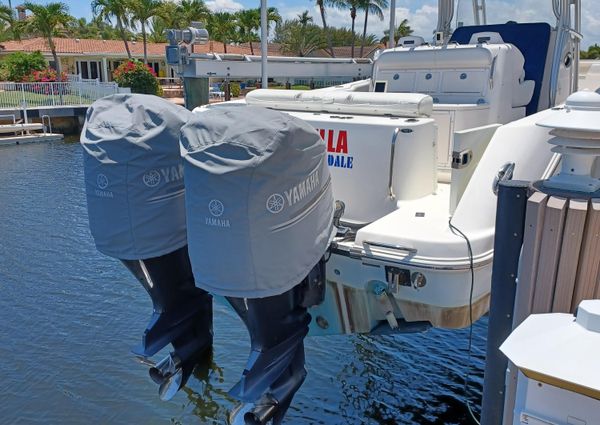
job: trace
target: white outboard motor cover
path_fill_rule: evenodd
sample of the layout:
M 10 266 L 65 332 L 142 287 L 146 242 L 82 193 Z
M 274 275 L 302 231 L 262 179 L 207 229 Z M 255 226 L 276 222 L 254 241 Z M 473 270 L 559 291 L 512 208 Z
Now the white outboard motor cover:
M 250 298 L 261 298 L 280 294 L 299 284 L 325 253 L 333 227 L 333 198 L 324 142 L 312 126 L 287 114 L 254 106 L 216 108 L 196 115 L 183 127 L 180 138 L 185 171 L 189 253 L 197 286 L 217 295 Z
M 185 197 L 182 160 L 178 143 L 180 129 L 192 114 L 188 110 L 156 96 L 136 94 L 117 94 L 97 100 L 88 110 L 81 137 L 84 155 L 84 168 L 90 229 L 98 250 L 106 255 L 120 259 L 129 260 L 153 258 L 172 252 L 186 245 Z

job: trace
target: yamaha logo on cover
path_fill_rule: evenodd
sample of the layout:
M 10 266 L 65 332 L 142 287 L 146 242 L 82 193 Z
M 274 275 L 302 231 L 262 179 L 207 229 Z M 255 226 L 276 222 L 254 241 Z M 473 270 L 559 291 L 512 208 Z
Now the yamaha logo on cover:
M 266 205 L 267 210 L 272 214 L 276 214 L 282 211 L 286 206 L 291 207 L 308 197 L 313 192 L 318 189 L 320 182 L 319 171 L 315 170 L 306 178 L 283 192 L 284 196 L 278 193 L 274 193 L 267 198 Z
M 212 199 L 208 204 L 208 211 L 212 217 L 205 216 L 205 224 L 212 227 L 225 228 L 229 228 L 232 226 L 228 218 L 221 218 L 225 211 L 224 204 L 220 200 L 216 199 Z
M 109 185 L 109 181 L 108 177 L 104 174 L 101 173 L 97 175 L 96 181 L 97 189 L 93 189 L 96 196 L 104 198 L 113 198 L 114 196 L 112 191 L 106 190 Z
M 283 196 L 277 193 L 273 193 L 275 194 L 270 195 L 266 203 L 266 207 L 269 212 L 273 214 L 276 214 L 282 211 L 284 207 L 285 203 Z
M 212 216 L 217 217 L 219 217 L 223 215 L 224 211 L 224 206 L 222 202 L 218 200 L 214 199 L 209 202 L 208 208 Z
M 109 182 L 107 176 L 103 174 L 98 174 L 97 177 L 96 182 L 99 189 L 106 189 L 108 186 Z
M 146 172 L 143 177 L 143 181 L 146 186 L 151 188 L 155 187 L 159 185 L 161 181 L 161 177 L 160 173 L 156 170 L 153 170 Z

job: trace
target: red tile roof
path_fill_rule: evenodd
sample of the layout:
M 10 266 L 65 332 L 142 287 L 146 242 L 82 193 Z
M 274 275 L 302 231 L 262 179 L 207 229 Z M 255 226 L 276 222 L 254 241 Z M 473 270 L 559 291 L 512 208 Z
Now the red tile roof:
M 99 56 L 103 55 L 125 57 L 127 56 L 124 43 L 120 40 L 77 39 L 69 38 L 53 38 L 58 54 L 77 55 L 90 55 Z M 50 54 L 47 39 L 40 37 L 17 41 L 7 41 L 0 43 L 0 51 L 4 53 L 19 51 L 33 52 L 38 51 Z M 211 41 L 204 45 L 194 45 L 194 53 L 224 53 L 224 48 L 222 42 Z M 148 55 L 152 57 L 164 57 L 166 43 L 147 43 Z M 251 50 L 248 42 L 237 45 L 227 45 L 227 53 L 251 55 Z M 129 47 L 134 57 L 143 57 L 143 43 L 130 41 Z M 289 56 L 282 53 L 279 45 L 275 43 L 268 43 L 268 54 L 275 56 Z M 350 57 L 350 47 L 334 47 L 336 57 Z M 326 57 L 331 56 L 323 50 L 314 52 L 309 56 Z M 380 46 L 366 46 L 363 54 L 367 56 Z M 260 55 L 260 42 L 253 43 L 254 55 Z M 360 46 L 356 46 L 354 55 L 358 56 Z
M 107 54 L 112 56 L 119 55 L 125 56 L 127 55 L 123 41 L 119 40 L 80 39 L 64 38 L 54 38 L 54 42 L 56 46 L 57 53 L 61 54 L 78 55 L 98 55 Z M 39 37 L 17 41 L 6 41 L 0 44 L 3 52 L 25 51 L 28 52 L 40 51 L 46 53 L 51 53 L 46 39 Z M 212 41 L 205 45 L 194 45 L 194 51 L 197 53 L 205 53 L 210 52 L 223 53 L 223 43 Z M 164 56 L 166 43 L 147 43 L 148 56 Z M 252 53 L 249 45 L 227 45 L 227 53 L 246 54 Z M 140 41 L 129 41 L 129 47 L 133 56 L 138 57 L 143 56 L 143 43 Z M 260 43 L 254 43 L 254 50 L 255 54 L 260 54 Z M 269 46 L 269 53 L 280 50 L 276 47 Z

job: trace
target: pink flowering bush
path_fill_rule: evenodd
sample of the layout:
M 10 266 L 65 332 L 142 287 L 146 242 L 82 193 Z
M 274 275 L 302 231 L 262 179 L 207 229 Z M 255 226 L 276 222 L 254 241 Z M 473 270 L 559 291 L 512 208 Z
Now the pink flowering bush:
M 34 70 L 29 74 L 24 76 L 22 80 L 24 82 L 62 82 L 67 81 L 67 74 L 63 72 L 59 75 L 56 70 L 49 67 L 41 70 Z
M 130 87 L 132 93 L 136 93 L 160 95 L 162 91 L 154 70 L 140 61 L 135 60 L 131 60 L 122 64 L 114 71 L 113 76 L 114 80 L 122 87 Z

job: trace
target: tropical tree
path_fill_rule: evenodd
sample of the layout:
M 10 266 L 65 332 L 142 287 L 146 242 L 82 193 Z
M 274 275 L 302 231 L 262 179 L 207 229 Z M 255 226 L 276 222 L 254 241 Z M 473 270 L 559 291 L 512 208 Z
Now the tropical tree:
M 315 50 L 326 47 L 326 42 L 323 31 L 321 28 L 313 24 L 304 24 L 298 20 L 288 20 L 279 26 L 276 39 L 280 43 L 282 51 L 287 54 L 303 57 L 307 56 Z
M 395 45 L 401 37 L 409 36 L 414 32 L 412 28 L 408 25 L 408 19 L 403 19 L 396 30 L 394 40 L 395 38 Z M 389 38 L 389 30 L 385 30 L 383 39 L 382 37 L 380 42 L 387 45 Z
M 148 64 L 147 49 L 147 28 L 151 19 L 159 13 L 161 2 L 158 0 L 131 0 L 130 7 L 132 23 L 139 23 L 141 27 L 144 57 L 144 64 Z
M 7 36 L 16 39 L 20 39 L 20 31 L 21 27 L 18 22 L 15 18 L 14 12 L 11 6 L 7 6 L 2 4 L 0 7 L 0 23 L 2 26 L 3 38 Z
M 580 54 L 580 58 L 583 59 L 599 59 L 600 57 L 600 47 L 596 42 L 596 44 L 589 46 L 588 50 L 586 51 L 581 51 Z
M 177 16 L 179 20 L 178 26 L 189 26 L 192 22 L 197 21 L 206 21 L 210 14 L 210 11 L 202 0 L 182 0 L 179 5 L 177 9 Z
M 267 21 L 268 25 L 267 32 L 268 36 L 270 33 L 270 23 L 272 22 L 276 24 L 277 25 L 281 23 L 282 21 L 281 15 L 279 13 L 277 8 L 273 7 L 269 7 L 267 10 Z
M 224 49 L 224 53 L 227 53 L 227 44 L 235 38 L 236 28 L 237 22 L 234 15 L 228 12 L 217 12 L 210 15 L 208 23 L 208 30 L 214 40 L 222 42 Z
M 331 36 L 328 30 L 326 20 L 326 14 L 325 7 L 328 5 L 334 5 L 336 2 L 336 0 L 316 0 L 316 4 L 319 8 L 320 13 L 322 22 L 323 29 L 326 35 L 328 47 L 332 57 L 335 57 L 335 54 L 333 50 L 333 45 L 332 41 Z
M 56 52 L 56 47 L 53 38 L 56 32 L 61 29 L 65 29 L 69 23 L 74 19 L 68 12 L 68 8 L 66 4 L 59 2 L 52 2 L 45 5 L 36 4 L 27 1 L 24 5 L 25 9 L 30 11 L 32 14 L 26 22 L 26 29 L 31 32 L 41 34 L 47 41 L 55 63 L 57 73 L 60 75 L 62 72 L 62 67 Z
M 363 57 L 364 52 L 364 48 L 366 44 L 367 29 L 368 23 L 368 19 L 369 13 L 374 15 L 381 21 L 384 19 L 383 10 L 388 7 L 388 0 L 361 0 L 359 8 L 365 11 L 365 15 L 363 31 L 362 40 L 361 39 L 360 57 Z
M 128 38 L 126 30 L 130 23 L 130 8 L 129 10 L 130 0 L 93 0 L 91 5 L 93 13 L 108 23 L 112 23 L 112 19 L 114 19 L 118 30 L 124 43 L 127 54 L 129 59 L 133 58 L 129 47 Z
M 351 31 L 353 35 L 351 45 L 351 57 L 354 58 L 355 46 L 355 22 L 358 8 L 361 6 L 362 0 L 344 0 L 336 2 L 336 6 L 341 9 L 350 9 L 351 25 Z
M 309 15 L 309 11 L 307 10 L 306 9 L 303 13 L 298 15 L 298 20 L 300 24 L 304 27 L 306 27 L 308 24 L 313 22 L 313 18 Z
M 241 41 L 249 43 L 252 55 L 254 55 L 253 42 L 260 40 L 256 33 L 260 28 L 260 9 L 245 9 L 236 13 L 236 17 L 238 25 L 238 30 L 240 33 L 240 37 Z

